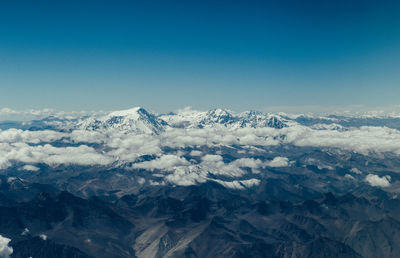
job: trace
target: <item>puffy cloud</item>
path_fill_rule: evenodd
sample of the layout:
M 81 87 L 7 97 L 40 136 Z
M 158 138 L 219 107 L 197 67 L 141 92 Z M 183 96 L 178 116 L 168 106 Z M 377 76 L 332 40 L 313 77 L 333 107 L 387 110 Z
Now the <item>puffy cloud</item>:
M 11 164 L 9 160 L 5 157 L 4 156 L 0 156 L 0 169 L 5 169 L 9 167 L 10 165 L 11 167 Z M 2 154 L 1 151 L 0 154 Z
M 198 166 L 190 165 L 192 166 L 182 167 L 177 167 L 172 174 L 166 175 L 165 179 L 169 182 L 176 185 L 181 185 L 185 186 L 199 184 L 197 183 L 202 183 L 206 181 L 208 173 L 202 169 Z
M 137 182 L 140 184 L 144 184 L 146 181 L 144 178 L 140 177 L 137 179 Z
M 233 164 L 234 164 L 240 167 L 247 167 L 256 169 L 264 166 L 264 165 L 262 161 L 258 159 L 248 158 L 241 158 L 234 161 L 233 160 Z
M 378 175 L 368 174 L 365 179 L 371 186 L 382 187 L 386 187 L 390 186 L 390 183 L 391 177 L 387 175 L 385 176 L 379 177 Z
M 205 163 L 215 163 L 222 162 L 223 159 L 222 156 L 218 155 L 214 155 L 208 154 L 203 157 L 202 156 L 202 161 Z
M 145 155 L 162 154 L 160 139 L 155 136 L 149 135 L 142 134 L 144 135 L 124 134 L 114 133 L 107 136 L 107 138 L 104 145 L 110 149 L 107 154 L 116 158 L 122 162 L 130 162 L 135 161 L 139 156 Z
M 104 142 L 107 135 L 103 134 L 99 132 L 94 131 L 82 130 L 74 130 L 69 134 L 69 138 L 74 142 L 93 143 L 102 143 Z
M 142 162 L 140 163 L 136 163 L 132 165 L 132 168 L 144 169 L 153 171 L 157 169 L 157 170 L 161 170 L 170 171 L 174 169 L 174 167 L 182 166 L 186 166 L 190 164 L 186 159 L 179 157 L 175 155 L 164 155 L 159 158 L 149 161 Z
M 361 172 L 358 168 L 353 168 L 349 171 L 356 174 L 362 174 L 362 170 Z
M 24 165 L 22 168 L 22 170 L 31 171 L 37 171 L 41 169 L 37 167 L 32 165 Z
M 63 164 L 90 165 L 110 165 L 114 160 L 114 158 L 97 152 L 94 148 L 84 145 L 65 147 L 55 147 L 49 144 L 32 146 L 25 143 L 14 143 L 10 144 L 0 144 L 0 167 L 4 169 L 11 165 L 10 161 L 22 162 L 30 164 L 39 163 L 44 163 L 51 166 Z M 27 168 L 33 168 L 28 166 Z
M 289 161 L 287 157 L 275 157 L 274 159 L 266 163 L 267 166 L 272 167 L 285 167 L 289 166 Z
M 191 151 L 189 155 L 194 156 L 192 157 L 201 156 L 204 154 L 200 151 L 194 150 L 192 151 Z
M 0 131 L 0 142 L 7 143 L 14 143 L 18 142 L 38 144 L 41 142 L 53 142 L 53 141 L 61 139 L 63 137 L 67 136 L 67 134 L 49 130 L 33 131 L 16 129 L 12 128 L 13 129 L 3 130 L 5 131 Z
M 359 128 L 352 128 L 346 131 L 326 130 L 316 130 L 303 126 L 295 126 L 291 128 L 285 128 L 287 133 L 285 142 L 300 146 L 331 147 L 354 151 L 366 155 L 372 152 L 379 152 L 377 153 L 390 152 L 400 154 L 400 130 L 392 129 L 385 127 L 381 127 L 363 126 Z
M 114 159 L 97 152 L 94 148 L 85 145 L 81 145 L 76 147 L 54 147 L 48 144 L 37 147 L 41 148 L 43 153 L 48 154 L 43 158 L 42 162 L 51 165 L 69 164 L 86 165 L 108 165 L 114 161 Z
M 8 108 L 1 108 L 0 111 L 0 116 L 4 116 L 13 115 L 19 114 L 19 112 L 15 110 Z
M 42 240 L 47 240 L 47 235 L 43 234 L 41 234 L 39 235 Z
M 204 156 L 199 164 L 193 164 L 186 161 L 182 162 L 182 158 L 171 155 L 165 155 L 170 156 L 168 159 L 164 156 L 155 160 L 134 164 L 134 168 L 142 168 L 150 170 L 163 168 L 164 170 L 172 172 L 163 178 L 168 182 L 177 185 L 193 185 L 204 182 L 211 179 L 210 174 L 228 176 L 234 178 L 242 176 L 245 172 L 240 167 L 248 167 L 254 170 L 266 166 L 263 162 L 259 160 L 244 158 L 233 161 L 229 163 L 224 163 L 222 156 L 208 154 Z M 217 180 L 218 183 L 222 184 L 227 187 L 240 189 L 244 187 L 251 187 L 259 184 L 259 180 L 255 179 L 245 180 L 240 181 L 234 180 L 224 184 L 222 180 Z M 162 159 L 169 162 L 161 162 Z
M 13 252 L 13 248 L 9 246 L 8 245 L 11 240 L 11 239 L 4 237 L 1 234 L 0 237 L 0 257 L 3 258 L 9 258 L 10 256 Z
M 282 129 L 266 128 L 232 128 L 221 126 L 217 126 L 209 128 L 170 128 L 160 136 L 161 146 L 166 146 L 174 148 L 182 148 L 190 146 L 207 146 L 230 145 L 253 146 L 275 146 L 281 144 L 292 144 L 296 146 L 330 147 L 353 151 L 363 154 L 367 154 L 371 152 L 392 152 L 400 154 L 400 130 L 383 127 L 364 126 L 357 128 L 350 128 L 347 130 L 317 130 L 297 124 L 294 124 L 290 126 Z
M 287 145 L 339 148 L 364 154 L 391 152 L 400 154 L 400 131 L 384 127 L 369 127 L 347 128 L 343 130 L 335 130 L 337 127 L 323 126 L 323 130 L 319 127 L 312 128 L 293 123 L 288 127 L 281 129 L 270 128 L 228 127 L 221 125 L 210 126 L 203 128 L 184 126 L 190 119 L 204 119 L 205 112 L 201 113 L 190 110 L 184 110 L 182 114 L 175 117 L 172 123 L 183 126 L 179 128 L 166 127 L 165 131 L 157 135 L 127 132 L 120 130 L 103 130 L 99 131 L 89 130 L 67 130 L 60 132 L 51 130 L 31 131 L 15 129 L 0 130 L 0 170 L 11 166 L 13 162 L 20 162 L 25 164 L 22 169 L 34 171 L 38 169 L 35 163 L 44 163 L 51 166 L 64 164 L 87 165 L 100 165 L 104 166 L 133 164 L 131 168 L 139 168 L 152 171 L 157 170 L 165 171 L 163 181 L 171 183 L 185 185 L 194 184 L 208 180 L 216 175 L 228 176 L 236 179 L 244 175 L 250 168 L 253 173 L 259 173 L 262 168 L 269 167 L 286 167 L 290 165 L 289 158 L 276 156 L 273 160 L 264 162 L 258 159 L 251 158 L 252 154 L 268 151 L 268 146 Z M 212 155 L 195 150 L 188 153 L 193 157 L 201 157 L 200 161 L 193 159 L 189 161 L 182 157 L 182 153 L 187 153 L 187 148 L 199 148 L 207 146 L 216 150 L 226 148 L 241 154 L 241 158 L 225 163 L 221 155 Z M 251 181 L 244 183 L 239 180 L 234 180 L 228 185 L 234 187 L 246 187 Z M 156 159 L 139 163 L 135 163 L 140 156 L 155 155 Z M 366 179 L 371 185 L 376 183 L 377 179 L 368 175 Z M 332 168 L 325 164 L 315 163 L 321 168 Z M 2 109 L 3 113 L 13 114 L 15 111 Z M 350 171 L 356 175 L 362 173 L 355 168 Z M 389 184 L 390 177 L 379 178 Z M 31 114 L 41 114 L 32 110 Z M 217 154 L 224 153 L 216 151 Z
M 222 156 L 208 154 L 204 156 L 199 164 L 194 164 L 189 162 L 183 158 L 175 155 L 164 155 L 154 160 L 133 164 L 132 168 L 140 168 L 152 171 L 156 169 L 171 172 L 171 173 L 164 176 L 160 175 L 165 181 L 177 185 L 193 185 L 204 182 L 208 180 L 214 180 L 209 178 L 209 174 L 229 176 L 234 178 L 242 176 L 245 172 L 239 167 L 248 167 L 255 169 L 265 166 L 260 160 L 248 159 L 245 158 L 236 160 L 229 163 L 224 163 Z M 238 181 L 231 181 L 223 186 L 234 188 L 252 187 L 260 182 L 255 179 L 250 180 Z M 222 184 L 223 180 L 217 181 Z M 153 176 L 157 176 L 154 173 Z
M 247 158 L 241 158 L 229 163 L 232 165 L 239 167 L 246 167 L 251 168 L 253 173 L 259 173 L 259 168 L 262 168 L 266 166 L 266 164 L 260 160 L 259 159 Z
M 242 176 L 245 172 L 237 166 L 234 162 L 228 163 L 224 163 L 223 160 L 222 156 L 218 155 L 214 155 L 208 154 L 203 157 L 202 156 L 202 161 L 200 165 L 204 170 L 210 173 L 217 175 L 224 175 L 232 177 L 237 177 Z

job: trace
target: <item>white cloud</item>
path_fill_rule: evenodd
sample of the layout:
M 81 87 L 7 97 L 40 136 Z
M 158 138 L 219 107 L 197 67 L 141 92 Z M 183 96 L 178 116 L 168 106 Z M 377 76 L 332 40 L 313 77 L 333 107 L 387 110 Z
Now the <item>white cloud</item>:
M 248 158 L 241 158 L 231 162 L 234 164 L 240 167 L 247 167 L 256 169 L 264 166 L 263 162 L 262 161 L 258 159 Z
M 266 162 L 266 165 L 270 167 L 285 167 L 289 166 L 289 161 L 287 157 L 275 157 L 274 159 L 268 162 Z
M 193 166 L 181 167 L 177 167 L 172 174 L 167 175 L 165 178 L 167 181 L 173 184 L 186 186 L 206 182 L 208 173 L 202 169 L 198 166 L 195 166 L 191 165 Z
M 386 187 L 390 186 L 390 183 L 391 177 L 387 175 L 385 176 L 379 177 L 378 175 L 368 174 L 365 179 L 371 186 L 382 187 Z
M 0 129 L 0 142 L 7 143 L 15 143 L 19 142 L 28 143 L 38 144 L 41 142 L 52 142 L 56 140 L 58 140 L 67 135 L 66 133 L 62 133 L 50 130 L 32 131 L 26 130 L 22 130 L 14 128 L 2 131 Z
M 147 135 L 123 134 L 116 132 L 106 136 L 108 137 L 105 140 L 105 146 L 111 149 L 107 154 L 116 158 L 122 162 L 130 162 L 134 161 L 139 157 L 143 155 L 147 155 L 160 154 L 162 153 L 160 146 L 161 146 L 160 140 L 157 136 Z
M 8 245 L 11 240 L 11 239 L 4 237 L 1 234 L 0 237 L 0 257 L 3 258 L 9 258 L 10 256 L 13 252 L 13 248 L 9 246 Z
M 216 179 L 218 180 L 213 180 L 216 182 L 227 188 L 236 189 L 240 190 L 244 189 L 244 187 L 238 180 L 230 181 L 224 181 L 220 180 Z
M 105 113 L 102 111 L 70 111 L 72 112 L 60 111 L 46 108 L 40 110 L 36 109 L 22 110 L 16 110 L 8 108 L 0 108 L 0 120 L 24 121 L 35 119 L 40 119 L 51 116 L 58 118 L 78 118 L 89 115 L 98 115 Z
M 239 167 L 246 167 L 251 168 L 253 173 L 260 173 L 259 168 L 263 168 L 267 165 L 258 159 L 248 158 L 241 158 L 229 163 L 232 165 Z
M 358 168 L 353 168 L 349 171 L 356 174 L 362 174 L 362 170 L 361 172 Z
M 85 145 L 81 145 L 74 147 L 55 147 L 49 144 L 32 146 L 25 143 L 19 143 L 5 144 L 0 144 L 0 168 L 4 169 L 11 165 L 10 161 L 13 161 L 31 164 L 38 163 L 44 163 L 51 166 L 64 164 L 87 165 L 110 165 L 114 160 L 114 158 L 97 152 L 94 148 Z
M 39 235 L 42 240 L 47 240 L 47 235 L 43 234 L 41 234 Z
M 295 127 L 282 129 L 287 132 L 286 142 L 299 146 L 330 147 L 353 151 L 366 155 L 367 155 L 371 152 L 383 153 L 384 152 L 392 152 L 400 155 L 400 131 L 384 127 L 379 127 L 363 126 L 359 128 L 352 128 L 346 131 L 324 130 L 313 130 L 310 128 L 303 126 L 293 126 Z
M 191 151 L 189 155 L 196 157 L 197 156 L 201 156 L 204 154 L 200 151 L 195 150 Z
M 202 156 L 202 161 L 205 163 L 215 163 L 222 162 L 223 159 L 222 156 L 218 155 L 214 155 L 208 154 L 203 157 Z
M 63 132 L 59 132 L 51 130 L 33 131 L 14 129 L 0 130 L 0 169 L 6 169 L 16 162 L 24 163 L 22 169 L 34 171 L 38 169 L 36 163 L 42 163 L 52 166 L 63 165 L 120 165 L 131 164 L 144 155 L 153 155 L 159 158 L 149 161 L 132 164 L 132 168 L 140 168 L 152 171 L 161 170 L 159 174 L 164 176 L 163 180 L 167 183 L 186 185 L 194 184 L 208 180 L 210 174 L 228 176 L 234 179 L 243 176 L 250 168 L 253 173 L 259 173 L 262 168 L 268 167 L 285 167 L 290 166 L 289 158 L 276 156 L 273 160 L 264 162 L 258 159 L 251 158 L 251 154 L 265 152 L 264 147 L 283 145 L 330 147 L 357 152 L 362 154 L 392 152 L 400 155 L 400 131 L 384 127 L 368 127 L 350 128 L 344 131 L 334 130 L 328 126 L 323 130 L 316 130 L 312 128 L 293 123 L 289 127 L 281 129 L 267 128 L 232 128 L 219 125 L 200 129 L 192 127 L 182 128 L 168 128 L 159 135 L 154 135 L 126 132 L 120 130 L 100 131 L 75 130 Z M 225 163 L 221 155 L 211 155 L 201 151 L 193 150 L 189 154 L 194 157 L 201 157 L 200 162 L 193 159 L 189 161 L 182 157 L 186 147 L 197 148 L 205 146 L 215 149 L 217 154 L 222 154 L 217 151 L 227 147 L 242 153 L 244 157 Z M 173 123 L 180 124 L 203 119 L 206 112 L 200 112 L 187 109 L 174 118 Z M 387 182 L 389 186 L 390 176 L 377 179 L 371 175 L 366 178 L 368 183 L 382 186 Z M 233 187 L 245 187 L 252 180 L 246 183 L 236 180 L 228 184 Z M 38 115 L 54 112 L 50 110 L 24 112 L 27 114 Z M 0 113 L 15 114 L 13 110 L 1 109 Z M 325 164 L 316 163 L 319 167 L 332 168 Z M 355 168 L 350 170 L 354 174 L 362 173 Z M 162 150 L 172 148 L 172 152 L 167 153 Z M 59 140 L 62 140 L 65 146 L 60 147 Z
M 22 170 L 31 171 L 37 171 L 41 169 L 37 167 L 32 165 L 24 165 L 22 168 Z
M 347 174 L 343 177 L 346 179 L 355 180 L 355 179 L 352 175 L 348 174 Z
M 260 180 L 256 179 L 252 178 L 254 179 L 245 180 L 241 180 L 240 183 L 245 186 L 249 188 L 256 186 L 260 184 Z
M 106 135 L 99 132 L 84 130 L 73 130 L 69 135 L 70 139 L 74 142 L 94 143 L 103 143 L 105 139 L 107 136 Z
M 11 167 L 11 164 L 9 160 L 5 157 L 4 156 L 0 156 L 0 169 L 5 169 L 9 167 L 10 165 Z M 0 152 L 1 154 L 1 150 Z
M 173 155 L 164 155 L 159 158 L 149 161 L 142 162 L 140 163 L 136 163 L 132 165 L 132 168 L 137 168 L 149 170 L 154 171 L 155 169 L 160 170 L 164 170 L 169 171 L 178 166 L 186 166 L 190 164 L 186 159 Z
M 25 228 L 21 234 L 21 235 L 25 236 L 25 235 L 29 234 L 30 230 L 27 228 Z
M 0 116 L 4 116 L 13 115 L 19 114 L 19 112 L 15 110 L 8 108 L 1 108 L 0 111 Z
M 9 183 L 9 184 L 15 181 L 19 181 L 19 178 L 15 177 L 8 177 L 7 179 L 7 183 Z
M 101 154 L 97 152 L 94 148 L 82 145 L 75 147 L 54 147 L 48 144 L 42 146 L 38 146 L 43 153 L 47 154 L 47 156 L 43 158 L 42 162 L 51 165 L 69 164 L 86 165 L 108 165 L 113 162 L 112 158 Z
M 216 179 L 218 180 L 212 180 L 222 185 L 227 188 L 242 190 L 246 188 L 250 188 L 259 185 L 260 181 L 257 179 L 242 180 L 224 181 L 220 180 Z
M 214 155 L 208 154 L 203 157 L 202 156 L 202 161 L 200 165 L 204 170 L 210 173 L 217 175 L 224 175 L 232 177 L 237 177 L 241 176 L 245 173 L 238 165 L 233 162 L 229 163 L 224 163 L 223 160 L 222 156 L 218 155 Z

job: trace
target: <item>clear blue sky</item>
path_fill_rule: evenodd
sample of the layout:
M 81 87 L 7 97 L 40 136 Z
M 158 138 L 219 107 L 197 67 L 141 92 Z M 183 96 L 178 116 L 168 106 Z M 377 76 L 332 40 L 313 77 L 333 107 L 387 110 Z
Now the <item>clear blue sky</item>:
M 260 109 L 270 106 L 330 105 L 335 106 L 358 104 L 373 106 L 400 104 L 400 1 L 336 0 L 300 1 L 280 0 L 272 1 L 167 1 L 103 1 L 99 0 L 73 1 L 25 1 L 5 0 L 0 2 L 0 107 L 8 107 L 16 109 L 39 108 L 52 108 L 68 110 L 117 109 L 140 105 L 155 111 L 172 110 L 190 105 L 196 108 L 208 108 L 221 107 L 237 110 Z

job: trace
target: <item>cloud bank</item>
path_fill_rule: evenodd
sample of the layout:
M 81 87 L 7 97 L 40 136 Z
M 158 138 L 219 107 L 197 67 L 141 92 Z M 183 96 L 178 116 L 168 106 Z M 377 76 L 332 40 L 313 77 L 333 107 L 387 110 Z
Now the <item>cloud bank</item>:
M 178 114 L 156 117 L 139 108 L 120 112 L 115 112 L 97 120 L 91 117 L 75 121 L 65 120 L 58 121 L 53 129 L 27 130 L 13 128 L 0 131 L 0 169 L 6 169 L 19 164 L 21 171 L 39 171 L 38 163 L 53 167 L 63 165 L 121 167 L 136 170 L 145 170 L 163 175 L 166 182 L 184 185 L 194 184 L 218 177 L 232 178 L 227 187 L 243 188 L 254 184 L 241 177 L 247 175 L 254 176 L 267 169 L 290 167 L 293 161 L 283 156 L 277 156 L 266 160 L 252 157 L 255 152 L 267 152 L 268 148 L 282 146 L 333 148 L 368 155 L 391 153 L 400 156 L 400 131 L 392 128 L 367 126 L 349 127 L 343 130 L 333 126 L 305 126 L 293 121 L 282 120 L 276 115 L 263 115 L 256 112 L 242 113 L 243 121 L 222 110 L 215 110 L 211 112 L 199 112 L 185 109 Z M 390 183 L 390 178 L 368 175 L 365 180 L 372 186 L 387 187 Z M 228 159 L 216 152 L 209 153 L 208 149 L 229 148 L 241 156 Z M 17 112 L 3 108 L 1 112 L 13 115 Z M 355 168 L 350 171 L 355 174 L 363 173 Z M 161 118 L 175 126 L 167 125 Z M 99 128 L 96 121 L 103 123 Z M 283 121 L 287 126 L 280 126 Z M 156 132 L 151 129 L 157 128 Z

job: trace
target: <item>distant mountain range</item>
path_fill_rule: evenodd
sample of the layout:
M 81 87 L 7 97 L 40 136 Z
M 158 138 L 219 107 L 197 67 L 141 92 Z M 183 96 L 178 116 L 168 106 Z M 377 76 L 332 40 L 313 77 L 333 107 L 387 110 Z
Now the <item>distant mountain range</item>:
M 306 126 L 329 126 L 331 130 L 335 126 L 344 127 L 377 126 L 386 126 L 390 128 L 400 129 L 400 116 L 363 115 L 357 116 L 329 115 L 322 116 L 308 115 L 290 115 L 283 113 L 265 113 L 257 111 L 248 111 L 240 113 L 235 113 L 231 111 L 222 109 L 214 109 L 207 111 L 199 111 L 188 109 L 184 109 L 177 112 L 173 112 L 166 114 L 153 114 L 140 107 L 136 107 L 126 110 L 114 111 L 104 115 L 80 115 L 78 114 L 60 117 L 51 115 L 41 119 L 21 122 L 17 121 L 0 121 L 0 129 L 16 128 L 27 129 L 53 129 L 64 130 L 68 129 L 101 130 L 115 129 L 128 131 L 132 133 L 159 133 L 169 127 L 176 128 L 208 128 L 220 125 L 231 128 L 243 128 L 247 127 L 256 128 L 262 128 L 269 127 L 279 129 L 292 125 L 300 124 Z
M 138 108 L 99 114 L 67 116 L 48 116 L 37 120 L 0 122 L 0 257 L 104 257 L 394 257 L 399 257 L 400 229 L 400 119 L 395 117 L 316 116 L 276 114 L 253 111 L 238 113 L 220 109 L 201 111 L 186 109 L 166 114 L 153 114 L 142 108 Z

